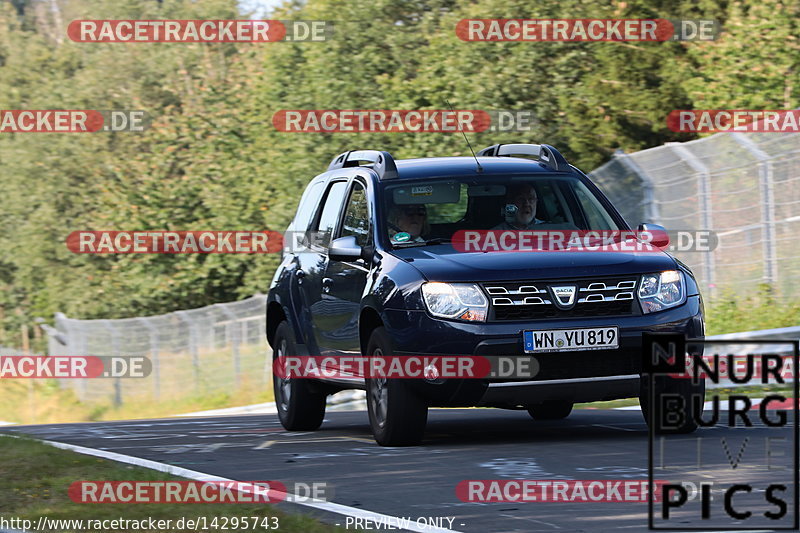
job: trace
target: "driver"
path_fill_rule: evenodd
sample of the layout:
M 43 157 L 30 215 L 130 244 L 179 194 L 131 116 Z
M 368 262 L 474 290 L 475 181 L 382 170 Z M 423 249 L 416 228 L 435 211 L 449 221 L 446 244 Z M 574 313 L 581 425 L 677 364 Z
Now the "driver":
M 537 208 L 538 197 L 535 188 L 530 183 L 521 183 L 509 186 L 506 196 L 506 205 L 505 210 L 506 220 L 492 229 L 494 230 L 523 230 L 532 229 L 537 224 L 545 222 L 535 217 Z M 513 205 L 516 209 L 508 209 Z

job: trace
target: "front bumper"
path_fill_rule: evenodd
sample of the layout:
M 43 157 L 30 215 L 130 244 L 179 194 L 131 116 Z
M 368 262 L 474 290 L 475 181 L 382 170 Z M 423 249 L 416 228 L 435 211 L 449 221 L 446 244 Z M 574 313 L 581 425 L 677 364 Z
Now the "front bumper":
M 602 377 L 518 382 L 489 383 L 477 405 L 484 406 L 514 407 L 535 404 L 550 400 L 558 400 L 573 403 L 600 401 L 606 401 L 637 396 L 640 389 L 640 374 Z
M 559 397 L 572 391 L 572 401 L 593 401 L 634 396 L 639 386 L 638 377 L 642 370 L 641 335 L 646 332 L 666 332 L 681 333 L 694 339 L 704 336 L 702 314 L 699 295 L 689 296 L 685 305 L 665 311 L 639 316 L 611 317 L 506 322 L 464 323 L 433 318 L 424 311 L 384 310 L 385 326 L 395 343 L 394 353 L 398 355 L 524 355 L 522 331 L 611 326 L 619 327 L 619 349 L 536 354 L 540 370 L 534 378 L 521 382 L 478 380 L 450 380 L 440 383 L 420 382 L 415 386 L 432 402 L 443 405 L 484 405 L 519 402 L 528 398 L 532 404 L 545 399 L 568 399 Z

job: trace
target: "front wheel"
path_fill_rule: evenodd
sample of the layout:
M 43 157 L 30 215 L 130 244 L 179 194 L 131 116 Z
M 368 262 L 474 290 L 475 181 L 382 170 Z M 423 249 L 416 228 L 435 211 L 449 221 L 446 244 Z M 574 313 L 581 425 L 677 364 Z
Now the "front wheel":
M 423 437 L 427 420 L 428 404 L 413 391 L 403 379 L 370 378 L 366 380 L 367 386 L 367 403 L 370 425 L 376 442 L 382 446 L 410 446 L 419 444 Z M 372 334 L 369 341 L 367 353 L 372 356 L 379 357 L 391 355 L 391 342 L 384 328 L 379 327 Z
M 308 379 L 281 377 L 277 376 L 273 369 L 273 386 L 276 405 L 280 422 L 285 429 L 291 431 L 311 431 L 319 428 L 323 420 L 326 407 L 326 395 L 313 391 Z M 273 343 L 273 361 L 282 356 L 296 356 L 291 329 L 287 321 L 282 321 L 276 330 Z
M 654 424 L 654 432 L 660 434 L 684 434 L 694 432 L 698 427 L 697 419 L 702 415 L 705 393 L 705 381 L 701 381 L 695 385 L 690 378 L 673 378 L 666 376 L 658 376 L 654 377 L 655 385 L 655 405 L 651 405 L 650 377 L 645 375 L 641 378 L 640 397 L 640 404 L 644 418 L 648 425 Z

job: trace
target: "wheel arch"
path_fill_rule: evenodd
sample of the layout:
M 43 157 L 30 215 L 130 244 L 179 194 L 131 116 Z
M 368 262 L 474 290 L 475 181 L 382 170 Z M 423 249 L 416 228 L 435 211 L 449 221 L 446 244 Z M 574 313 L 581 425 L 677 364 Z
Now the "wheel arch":
M 266 314 L 266 330 L 267 340 L 270 346 L 272 346 L 276 331 L 280 323 L 288 319 L 283 307 L 277 301 L 273 301 L 268 304 Z
M 369 339 L 372 333 L 376 328 L 384 326 L 384 323 L 379 313 L 374 308 L 368 307 L 363 308 L 359 317 L 359 336 L 361 353 L 366 355 Z

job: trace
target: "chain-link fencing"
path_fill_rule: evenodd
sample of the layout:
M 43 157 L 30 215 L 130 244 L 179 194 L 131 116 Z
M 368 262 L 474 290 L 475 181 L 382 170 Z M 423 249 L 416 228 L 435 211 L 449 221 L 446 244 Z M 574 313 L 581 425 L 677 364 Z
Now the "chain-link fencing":
M 108 320 L 82 320 L 69 318 L 60 313 L 56 313 L 55 328 L 49 336 L 49 355 L 144 356 L 152 361 L 152 373 L 146 378 L 62 379 L 62 386 L 73 387 L 81 402 L 106 402 L 110 400 L 117 405 L 141 399 L 163 401 L 190 396 L 202 396 L 230 393 L 244 386 L 271 387 L 271 370 L 265 333 L 266 296 L 259 294 L 244 300 L 155 316 Z
M 709 300 L 728 292 L 740 295 L 754 292 L 761 283 L 771 284 L 780 298 L 795 298 L 800 292 L 797 288 L 800 277 L 800 255 L 796 251 L 797 239 L 800 235 L 800 133 L 741 133 L 720 133 L 686 143 L 673 143 L 629 154 L 618 152 L 612 160 L 591 172 L 590 176 L 609 197 L 633 227 L 642 222 L 660 224 L 670 230 L 710 230 L 716 233 L 719 245 L 711 251 L 679 251 L 674 254 L 692 269 L 700 282 L 703 293 Z

